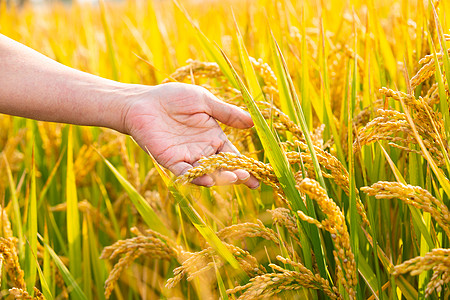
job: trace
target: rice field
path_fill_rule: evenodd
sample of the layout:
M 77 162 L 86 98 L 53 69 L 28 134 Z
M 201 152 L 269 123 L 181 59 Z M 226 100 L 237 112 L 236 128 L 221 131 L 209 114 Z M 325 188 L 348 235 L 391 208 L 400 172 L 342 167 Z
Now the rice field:
M 129 137 L 107 129 L 40 122 L 0 114 L 0 281 L 0 298 L 11 299 L 394 299 L 450 299 L 450 161 L 449 157 L 450 117 L 449 109 L 450 55 L 448 50 L 450 5 L 448 1 L 397 0 L 299 1 L 286 0 L 224 1 L 130 1 L 67 5 L 53 0 L 48 6 L 16 6 L 0 0 L 0 32 L 70 67 L 117 81 L 153 85 L 175 81 L 204 86 L 220 99 L 249 111 L 256 126 L 247 130 L 222 127 L 241 155 L 223 153 L 202 158 L 199 165 L 178 178 L 163 169 Z M 262 182 L 256 191 L 243 186 L 220 186 L 205 188 L 189 184 L 193 179 L 220 169 L 245 169 Z

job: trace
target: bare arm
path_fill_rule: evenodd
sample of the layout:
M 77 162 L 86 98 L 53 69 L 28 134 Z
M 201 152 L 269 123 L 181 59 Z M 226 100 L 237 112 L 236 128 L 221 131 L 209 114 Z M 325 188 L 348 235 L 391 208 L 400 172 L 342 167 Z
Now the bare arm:
M 237 152 L 236 148 L 227 139 L 216 120 L 237 128 L 249 128 L 254 124 L 248 114 L 236 107 L 222 102 L 206 90 L 198 86 L 176 83 L 154 86 L 125 84 L 105 79 L 64 66 L 33 50 L 0 34 L 0 113 L 46 121 L 95 126 L 107 127 L 132 136 L 142 148 L 149 150 L 159 163 L 168 168 L 177 176 L 192 168 L 202 156 L 208 156 L 218 152 Z M 245 170 L 219 172 L 196 179 L 195 184 L 209 186 L 216 184 L 243 183 L 252 188 L 256 188 L 260 183 Z
M 119 100 L 126 98 L 126 85 L 89 74 L 67 67 L 27 47 L 0 34 L 0 112 L 12 115 L 30 118 L 38 120 L 69 123 L 80 125 L 91 125 L 107 127 L 122 131 L 119 125 L 120 121 L 120 113 L 123 108 L 124 102 Z

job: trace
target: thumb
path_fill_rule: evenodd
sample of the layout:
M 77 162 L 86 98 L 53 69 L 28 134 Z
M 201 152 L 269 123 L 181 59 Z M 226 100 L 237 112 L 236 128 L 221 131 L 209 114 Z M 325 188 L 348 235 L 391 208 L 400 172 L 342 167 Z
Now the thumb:
M 224 102 L 220 100 L 208 91 L 205 91 L 205 103 L 206 105 L 205 112 L 219 121 L 229 126 L 237 128 L 244 129 L 249 128 L 253 126 L 253 122 L 249 113 L 233 105 Z

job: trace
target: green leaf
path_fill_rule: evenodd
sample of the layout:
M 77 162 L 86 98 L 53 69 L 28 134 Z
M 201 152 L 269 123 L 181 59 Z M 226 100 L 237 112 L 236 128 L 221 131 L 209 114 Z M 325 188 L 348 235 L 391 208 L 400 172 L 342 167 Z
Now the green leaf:
M 108 53 L 110 61 L 110 65 L 112 69 L 112 78 L 116 81 L 120 80 L 119 79 L 119 74 L 117 64 L 117 60 L 116 53 L 117 53 L 114 49 L 112 37 L 111 36 L 110 27 L 107 19 L 105 5 L 104 0 L 99 0 L 100 11 L 101 15 L 101 19 L 103 26 L 104 30 L 104 34 L 107 46 Z
M 89 299 L 92 299 L 92 268 L 90 256 L 90 243 L 88 231 L 87 217 L 84 213 L 82 224 L 82 236 L 83 240 L 82 247 L 82 255 L 83 259 L 82 263 L 83 267 L 83 279 L 82 283 L 83 289 L 86 292 Z
M 218 287 L 219 289 L 220 299 L 223 300 L 228 300 L 229 298 L 221 275 L 219 271 L 215 262 L 213 262 L 214 264 L 215 272 L 217 280 Z
M 67 158 L 66 183 L 67 220 L 67 233 L 69 256 L 69 268 L 73 276 L 78 280 L 82 280 L 81 259 L 80 255 L 81 251 L 81 240 L 80 225 L 77 194 L 76 180 L 73 163 L 73 137 L 72 126 L 70 126 L 68 135 Z
M 411 212 L 411 215 L 415 224 L 419 228 L 420 232 L 427 242 L 428 246 L 432 249 L 436 247 L 433 242 L 422 215 L 419 209 L 413 206 L 409 205 L 408 206 Z M 405 180 L 396 166 L 380 142 L 378 143 L 384 154 L 395 176 L 397 181 L 403 184 L 407 184 Z
M 235 88 L 239 88 L 232 74 L 227 66 L 226 60 L 223 57 L 221 53 L 215 45 L 209 41 L 209 40 L 198 27 L 191 18 L 186 10 L 177 0 L 173 0 L 174 2 L 195 30 L 197 39 L 207 55 L 208 60 L 215 61 L 218 65 L 225 76 L 233 86 Z
M 161 220 L 148 203 L 124 177 L 120 173 L 109 161 L 104 158 L 104 161 L 108 167 L 112 172 L 121 185 L 127 193 L 131 201 L 134 205 L 143 219 L 149 227 L 149 228 L 169 237 L 173 237 L 174 233 L 170 230 L 167 227 Z
M 327 56 L 326 48 L 325 43 L 325 38 L 323 30 L 323 19 L 321 19 L 320 22 L 321 37 L 322 45 L 322 64 L 323 62 L 322 69 L 323 74 L 322 75 L 323 81 L 322 85 L 324 98 L 323 100 L 326 114 L 329 123 L 325 126 L 329 126 L 332 132 L 333 137 L 339 159 L 344 166 L 346 166 L 346 162 L 342 147 L 339 134 L 338 134 L 335 122 L 335 118 L 331 108 L 331 101 L 329 81 L 328 71 Z M 356 81 L 356 74 L 354 78 Z M 355 81 L 354 85 L 357 83 Z M 356 65 L 355 68 L 356 71 Z
M 27 290 L 30 295 L 34 295 L 34 288 L 36 280 L 36 265 L 35 256 L 34 256 L 37 252 L 37 210 L 36 187 L 35 152 L 34 150 L 35 146 L 33 145 L 31 164 L 31 183 L 30 194 L 28 204 L 28 210 L 26 224 L 26 232 L 27 246 L 25 249 L 25 264 L 24 269 L 25 279 Z
M 359 255 L 360 257 L 358 261 L 358 270 L 363 279 L 367 284 L 372 293 L 373 296 L 378 300 L 379 298 L 377 294 L 378 285 L 378 281 L 376 276 L 365 259 L 363 255 Z
M 450 196 L 450 183 L 448 179 L 440 168 L 436 164 L 434 160 L 428 150 L 419 134 L 413 120 L 411 116 L 408 108 L 405 104 L 400 94 L 399 99 L 401 104 L 407 120 L 413 132 L 414 137 L 418 143 L 423 154 L 425 158 L 429 164 L 433 172 L 437 178 L 441 186 L 449 198 Z
M 431 38 L 429 33 L 428 38 L 429 42 L 432 46 L 433 54 L 436 67 L 436 78 L 438 82 L 439 88 L 441 113 L 443 115 L 446 132 L 446 136 L 449 137 L 450 135 L 450 116 L 444 82 L 443 83 L 442 77 L 442 73 L 440 70 L 439 62 L 438 62 L 435 49 Z M 433 13 L 435 22 L 436 31 L 438 35 L 441 51 L 443 55 L 444 65 L 445 74 L 447 82 L 450 86 L 450 61 L 446 45 L 446 41 L 444 35 L 443 29 L 441 25 L 434 5 L 431 0 L 429 2 L 432 8 Z
M 307 50 L 306 41 L 306 29 L 305 12 L 305 8 L 303 4 L 301 14 L 302 15 L 301 32 L 302 37 L 301 44 L 301 93 L 302 105 L 305 115 L 305 119 L 309 130 L 312 130 L 313 124 L 313 118 L 311 106 L 313 106 L 316 111 L 317 115 L 322 115 L 321 110 L 314 106 L 314 102 L 310 99 L 309 94 L 310 81 L 309 78 L 309 68 L 308 70 L 309 62 L 309 58 Z M 320 103 L 320 101 L 316 101 L 316 103 Z
M 18 247 L 18 254 L 23 253 L 23 249 L 24 245 L 23 238 L 22 216 L 20 210 L 20 206 L 18 201 L 16 189 L 10 166 L 6 157 L 6 155 L 2 155 L 5 163 L 9 186 L 10 191 L 11 195 L 11 201 L 13 208 L 13 213 L 14 217 L 12 220 L 14 227 L 17 231 L 17 235 L 19 240 Z
M 245 76 L 245 78 L 251 94 L 254 95 L 254 99 L 258 99 L 261 101 L 265 100 L 264 94 L 262 90 L 255 72 L 246 49 L 245 46 L 244 41 L 233 13 L 234 23 L 235 25 L 239 51 L 241 62 Z
M 358 268 L 359 254 L 359 239 L 358 234 L 359 220 L 357 210 L 357 200 L 355 178 L 354 159 L 354 155 L 353 151 L 348 151 L 348 161 L 349 183 L 349 224 L 351 243 L 352 250 L 355 256 L 356 268 Z M 348 149 L 352 149 L 353 143 L 353 108 L 357 100 L 356 97 L 357 73 L 357 60 L 355 55 L 354 63 L 353 76 L 351 86 L 352 88 L 351 93 L 351 97 L 349 97 L 347 106 L 348 110 L 347 119 L 348 140 L 347 141 Z M 354 29 L 355 37 L 355 47 L 356 49 L 357 41 L 356 28 Z
M 70 290 L 71 299 L 82 300 L 88 300 L 88 299 L 72 275 L 64 264 L 59 257 L 49 245 L 43 241 L 42 237 L 40 237 L 40 238 L 43 243 L 45 248 L 49 253 L 51 257 L 60 271 L 65 283 L 67 285 L 69 292 Z

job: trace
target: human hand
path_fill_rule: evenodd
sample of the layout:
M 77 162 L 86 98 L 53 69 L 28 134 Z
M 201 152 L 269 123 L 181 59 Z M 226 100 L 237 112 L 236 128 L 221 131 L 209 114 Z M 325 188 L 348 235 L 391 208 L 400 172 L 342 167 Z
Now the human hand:
M 222 152 L 239 153 L 223 132 L 216 120 L 233 127 L 243 129 L 252 127 L 253 123 L 249 114 L 235 106 L 222 102 L 204 88 L 193 85 L 178 83 L 169 83 L 152 87 L 146 86 L 137 86 L 141 89 L 129 99 L 123 113 L 123 123 L 124 131 L 132 136 L 143 149 L 148 149 L 159 163 L 178 176 L 197 165 L 200 158 Z M 238 184 L 243 183 L 254 189 L 258 187 L 259 183 L 257 179 L 244 170 L 221 170 L 211 174 L 205 175 L 194 180 L 195 184 L 209 187 L 215 185 Z

